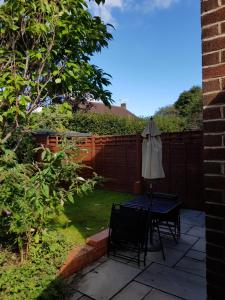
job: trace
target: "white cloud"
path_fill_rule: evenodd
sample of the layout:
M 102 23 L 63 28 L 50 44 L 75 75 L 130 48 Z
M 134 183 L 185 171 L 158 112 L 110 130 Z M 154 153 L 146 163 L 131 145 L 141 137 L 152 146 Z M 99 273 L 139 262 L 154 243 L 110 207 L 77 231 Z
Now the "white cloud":
M 116 24 L 116 22 L 112 14 L 113 9 L 117 8 L 118 9 L 122 10 L 124 6 L 124 0 L 106 0 L 104 4 L 97 5 L 95 2 L 90 2 L 90 4 L 89 6 L 94 15 L 98 15 L 99 16 L 107 23 Z
M 89 6 L 93 14 L 96 15 L 100 16 L 105 22 L 110 23 L 114 25 L 116 25 L 116 21 L 114 17 L 113 18 L 113 13 L 114 9 L 118 9 L 122 11 L 136 11 L 148 13 L 156 9 L 167 9 L 173 4 L 178 2 L 180 0 L 105 0 L 105 4 L 98 5 L 93 1 L 90 2 Z

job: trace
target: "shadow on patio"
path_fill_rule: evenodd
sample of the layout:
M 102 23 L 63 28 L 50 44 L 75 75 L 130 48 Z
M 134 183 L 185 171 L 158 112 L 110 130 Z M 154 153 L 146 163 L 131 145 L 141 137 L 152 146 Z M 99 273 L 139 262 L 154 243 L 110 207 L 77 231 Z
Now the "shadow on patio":
M 72 276 L 68 279 L 70 294 L 67 299 L 71 300 L 80 299 L 93 299 L 100 300 L 115 299 L 156 300 L 182 299 L 193 300 L 206 300 L 205 260 L 205 223 L 204 225 L 205 216 L 203 212 L 191 210 L 182 210 L 181 217 L 181 239 L 178 245 L 174 244 L 174 241 L 167 238 L 164 241 L 166 253 L 166 261 L 163 260 L 161 252 L 149 253 L 147 259 L 147 263 L 146 267 L 138 267 L 135 263 L 122 259 L 102 257 L 98 261 Z

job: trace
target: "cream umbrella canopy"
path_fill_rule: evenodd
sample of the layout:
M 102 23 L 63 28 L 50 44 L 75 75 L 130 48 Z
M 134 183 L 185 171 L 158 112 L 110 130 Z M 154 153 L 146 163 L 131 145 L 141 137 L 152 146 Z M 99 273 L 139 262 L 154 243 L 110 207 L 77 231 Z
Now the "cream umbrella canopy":
M 142 133 L 143 140 L 142 145 L 142 176 L 146 179 L 152 180 L 157 179 L 164 178 L 165 176 L 162 163 L 162 144 L 160 136 L 161 132 L 160 131 L 156 126 L 154 121 L 152 117 L 148 124 Z M 150 185 L 150 189 L 152 190 L 152 182 Z

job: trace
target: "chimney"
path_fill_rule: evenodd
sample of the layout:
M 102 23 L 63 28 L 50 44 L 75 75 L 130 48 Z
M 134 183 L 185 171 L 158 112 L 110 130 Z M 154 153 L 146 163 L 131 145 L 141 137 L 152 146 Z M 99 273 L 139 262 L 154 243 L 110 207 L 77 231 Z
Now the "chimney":
M 121 107 L 125 109 L 126 109 L 126 103 L 121 103 Z

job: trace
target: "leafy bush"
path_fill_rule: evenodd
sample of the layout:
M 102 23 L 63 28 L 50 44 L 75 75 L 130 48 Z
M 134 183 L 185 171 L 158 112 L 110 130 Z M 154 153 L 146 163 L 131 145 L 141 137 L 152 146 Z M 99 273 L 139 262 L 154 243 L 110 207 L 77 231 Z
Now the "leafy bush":
M 57 233 L 57 236 L 52 232 L 42 234 L 42 243 L 31 243 L 28 260 L 23 265 L 19 264 L 12 259 L 13 254 L 9 252 L 0 252 L 1 256 L 0 263 L 0 297 L 2 300 L 45 299 L 63 299 L 65 292 L 64 283 L 61 279 L 57 278 L 57 269 L 61 266 L 70 247 L 69 243 L 63 239 Z
M 81 165 L 75 162 L 71 152 L 61 151 L 52 154 L 49 149 L 42 149 L 42 163 L 22 164 L 17 163 L 14 152 L 7 149 L 0 159 L 0 181 L 1 185 L 0 202 L 0 220 L 2 228 L 0 235 L 3 246 L 5 242 L 19 249 L 21 254 L 21 260 L 28 255 L 30 245 L 34 239 L 37 244 L 42 238 L 42 234 L 51 224 L 52 219 L 62 210 L 65 202 L 73 202 L 75 197 L 80 194 L 85 193 L 93 189 L 99 179 L 96 175 L 91 179 L 84 180 L 79 174 L 81 169 Z
M 110 114 L 101 114 L 93 113 L 77 112 L 74 116 L 70 123 L 70 129 L 80 132 L 89 132 L 93 134 L 104 135 L 119 135 L 134 134 L 142 132 L 146 124 L 146 120 L 139 118 L 135 118 L 121 117 Z
M 140 133 L 144 128 L 146 124 L 146 120 L 141 118 L 135 118 L 121 117 L 110 114 L 100 114 L 80 111 L 73 114 L 69 108 L 70 107 L 65 108 L 60 105 L 55 105 L 47 108 L 43 108 L 42 112 L 32 114 L 32 118 L 31 129 L 47 129 L 60 132 L 68 130 L 70 131 L 85 132 L 101 135 L 118 135 L 133 134 Z

